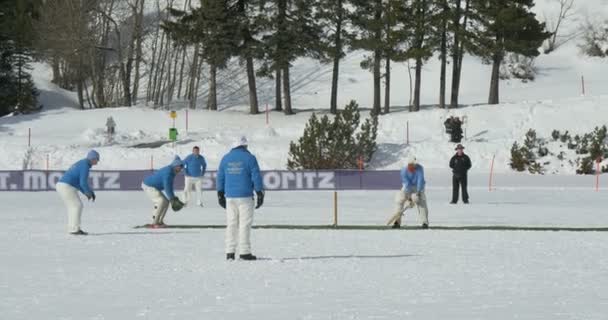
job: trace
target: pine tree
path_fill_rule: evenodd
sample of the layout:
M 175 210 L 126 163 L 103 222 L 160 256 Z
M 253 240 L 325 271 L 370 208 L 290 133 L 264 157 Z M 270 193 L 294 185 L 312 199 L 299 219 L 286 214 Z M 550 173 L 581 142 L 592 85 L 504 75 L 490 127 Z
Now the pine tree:
M 230 0 L 201 0 L 201 7 L 193 9 L 191 12 L 187 13 L 177 10 L 172 10 L 172 15 L 178 19 L 174 22 L 170 21 L 164 21 L 163 28 L 179 41 L 190 44 L 201 43 L 201 55 L 204 60 L 209 66 L 209 88 L 207 108 L 211 110 L 217 110 L 217 71 L 224 68 L 231 57 L 235 54 L 239 39 L 239 26 L 232 21 L 229 4 Z
M 347 41 L 350 36 L 348 30 L 350 22 L 349 19 L 349 13 L 347 10 L 348 0 L 319 0 L 316 5 L 317 9 L 317 18 L 323 28 L 321 40 L 323 55 L 322 62 L 327 62 L 331 61 L 333 63 L 332 74 L 332 81 L 330 101 L 330 113 L 337 114 L 337 102 L 338 90 L 339 70 L 340 60 L 345 57 L 345 49 L 348 45 Z
M 385 62 L 385 71 L 383 75 L 385 82 L 384 108 L 383 113 L 386 114 L 390 112 L 391 80 L 391 61 L 401 62 L 409 59 L 408 50 L 411 45 L 411 38 L 413 34 L 411 27 L 408 23 L 411 15 L 411 8 L 408 7 L 406 2 L 401 0 L 388 0 L 385 4 L 385 10 L 382 18 L 384 26 L 383 32 L 382 43 L 383 47 L 382 51 Z
M 291 142 L 287 166 L 290 170 L 301 169 L 358 169 L 360 157 L 366 163 L 370 162 L 377 147 L 376 143 L 378 119 L 376 115 L 372 115 L 361 124 L 360 113 L 356 102 L 352 101 L 334 117 L 332 122 L 326 114 L 319 119 L 314 112 L 304 130 L 303 136 L 299 138 L 297 143 Z
M 433 51 L 436 45 L 434 41 L 436 38 L 436 22 L 437 8 L 431 0 L 412 0 L 412 21 L 413 34 L 411 42 L 411 47 L 407 53 L 408 57 L 416 60 L 415 72 L 414 99 L 410 111 L 420 111 L 420 101 L 422 68 L 423 64 L 433 55 Z
M 462 62 L 464 55 L 465 49 L 470 47 L 470 43 L 476 36 L 475 30 L 469 30 L 469 25 L 477 25 L 474 20 L 477 16 L 473 11 L 471 5 L 472 0 L 450 0 L 450 9 L 449 15 L 451 19 L 449 19 L 447 28 L 452 37 L 452 42 L 450 50 L 452 61 L 452 77 L 450 103 L 450 108 L 457 108 L 459 103 L 460 82 L 462 70 Z
M 254 59 L 259 59 L 263 57 L 262 44 L 256 38 L 262 28 L 257 25 L 255 19 L 256 15 L 255 11 L 259 4 L 259 0 L 237 0 L 234 9 L 237 19 L 240 39 L 237 48 L 237 54 L 241 59 L 245 61 L 249 92 L 250 114 L 257 114 L 259 110 L 254 62 Z
M 475 44 L 474 53 L 480 56 L 492 65 L 492 72 L 488 104 L 499 104 L 499 74 L 500 66 L 507 52 L 517 53 L 526 57 L 534 57 L 540 54 L 538 49 L 550 35 L 545 29 L 544 23 L 539 22 L 531 10 L 534 5 L 534 0 L 474 0 L 472 4 L 480 16 L 481 31 Z
M 315 18 L 313 8 L 314 0 L 263 0 L 259 11 L 260 17 L 257 22 L 262 26 L 264 35 L 262 39 L 264 46 L 265 57 L 264 62 L 259 71 L 261 75 L 270 77 L 276 74 L 277 85 L 282 85 L 282 94 L 284 102 L 284 113 L 290 115 L 294 113 L 292 108 L 291 97 L 290 72 L 291 62 L 300 57 L 308 56 L 319 57 L 321 48 L 320 43 L 321 26 Z M 277 91 L 277 100 L 279 94 Z
M 14 111 L 21 112 L 27 112 L 36 107 L 37 92 L 32 81 L 31 76 L 28 72 L 33 53 L 33 45 L 35 38 L 33 24 L 38 15 L 39 3 L 33 0 L 20 0 L 16 1 L 0 0 L 0 51 L 0 114 L 3 115 Z
M 381 64 L 383 56 L 382 36 L 385 25 L 382 18 L 385 8 L 382 0 L 351 0 L 354 7 L 354 12 L 351 16 L 352 23 L 356 31 L 351 41 L 353 49 L 361 49 L 367 51 L 371 51 L 373 54 L 361 63 L 361 67 L 365 69 L 371 69 L 373 74 L 373 99 L 372 112 L 375 114 L 381 114 Z

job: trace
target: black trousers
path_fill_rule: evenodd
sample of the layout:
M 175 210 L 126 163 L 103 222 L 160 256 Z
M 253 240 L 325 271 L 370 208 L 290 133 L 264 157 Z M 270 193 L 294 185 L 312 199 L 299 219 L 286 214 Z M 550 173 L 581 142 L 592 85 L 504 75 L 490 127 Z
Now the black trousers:
M 459 197 L 459 189 L 462 188 L 462 198 L 463 202 L 467 203 L 469 201 L 469 197 L 467 189 L 467 175 L 461 176 L 459 176 L 453 175 L 452 184 L 452 202 L 457 202 Z

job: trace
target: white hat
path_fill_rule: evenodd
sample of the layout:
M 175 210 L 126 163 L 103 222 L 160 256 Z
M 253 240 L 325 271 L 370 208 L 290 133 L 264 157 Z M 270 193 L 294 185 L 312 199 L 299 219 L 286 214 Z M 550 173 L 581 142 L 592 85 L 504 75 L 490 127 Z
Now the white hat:
M 415 156 L 413 155 L 409 155 L 407 159 L 407 164 L 417 164 L 417 160 Z
M 246 146 L 248 145 L 248 141 L 246 137 L 247 136 L 242 135 L 236 140 L 235 141 L 233 145 L 233 148 L 236 148 L 242 146 Z

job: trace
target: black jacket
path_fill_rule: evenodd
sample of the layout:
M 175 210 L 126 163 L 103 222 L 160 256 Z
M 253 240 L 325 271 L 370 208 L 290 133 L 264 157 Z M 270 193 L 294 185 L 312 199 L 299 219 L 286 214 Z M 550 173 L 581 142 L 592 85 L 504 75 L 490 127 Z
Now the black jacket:
M 472 166 L 470 158 L 465 154 L 464 153 L 461 157 L 456 154 L 451 158 L 450 163 L 450 169 L 451 167 L 454 175 L 459 177 L 466 176 L 468 171 L 471 167 Z

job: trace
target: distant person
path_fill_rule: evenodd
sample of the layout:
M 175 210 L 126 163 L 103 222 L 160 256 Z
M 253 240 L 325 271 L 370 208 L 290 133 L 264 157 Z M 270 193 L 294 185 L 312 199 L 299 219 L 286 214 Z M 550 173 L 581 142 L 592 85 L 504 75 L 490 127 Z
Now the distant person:
M 452 170 L 453 174 L 452 181 L 452 199 L 451 204 L 456 204 L 458 200 L 459 196 L 459 188 L 463 189 L 462 190 L 462 199 L 465 204 L 469 204 L 469 195 L 467 189 L 468 171 L 472 166 L 471 160 L 464 152 L 464 147 L 462 144 L 458 144 L 455 149 L 456 153 L 451 159 L 449 165 Z
M 449 118 L 445 120 L 444 125 L 446 129 L 446 133 L 450 135 L 450 142 L 459 143 L 460 143 L 463 137 L 463 133 L 462 126 L 463 123 L 460 118 L 452 116 L 449 117 Z
M 393 223 L 393 228 L 399 228 L 401 225 L 401 213 L 409 206 L 418 205 L 419 219 L 422 224 L 422 229 L 427 229 L 429 224 L 428 219 L 428 211 L 425 193 L 425 185 L 424 170 L 422 165 L 418 164 L 415 157 L 411 156 L 408 160 L 407 164 L 401 171 L 402 189 L 397 193 L 396 200 L 396 208 L 395 213 L 399 218 Z
M 256 209 L 260 208 L 264 201 L 264 194 L 262 178 L 256 157 L 248 151 L 248 142 L 245 136 L 241 136 L 236 142 L 233 149 L 222 158 L 217 174 L 217 189 L 219 205 L 226 210 L 227 222 L 225 241 L 227 260 L 234 260 L 238 242 L 239 258 L 243 260 L 257 260 L 256 256 L 252 254 L 250 239 L 251 227 L 253 222 L 254 206 L 254 190 L 257 197 Z
M 113 136 L 115 133 L 116 124 L 113 118 L 111 116 L 107 118 L 106 125 L 107 129 L 107 133 L 109 136 Z
M 197 205 L 203 207 L 202 196 L 202 191 L 203 177 L 206 171 L 207 165 L 204 157 L 200 153 L 200 148 L 196 145 L 192 150 L 192 154 L 188 155 L 184 160 L 185 187 L 184 190 L 184 203 L 188 204 L 190 200 L 192 189 L 194 187 L 196 191 Z
M 166 226 L 164 223 L 164 219 L 170 203 L 174 211 L 178 211 L 185 205 L 174 195 L 174 180 L 176 175 L 182 171 L 184 165 L 181 159 L 176 156 L 174 160 L 167 166 L 160 169 L 153 174 L 145 178 L 142 184 L 142 188 L 154 204 L 153 222 L 150 226 L 154 228 L 161 228 Z
M 72 165 L 64 174 L 56 185 L 56 189 L 68 210 L 68 232 L 73 235 L 88 235 L 81 228 L 81 217 L 83 206 L 78 193 L 79 191 L 85 195 L 87 199 L 94 202 L 96 198 L 94 191 L 90 188 L 88 179 L 90 168 L 98 163 L 100 159 L 99 153 L 94 150 L 90 150 L 85 158 Z

